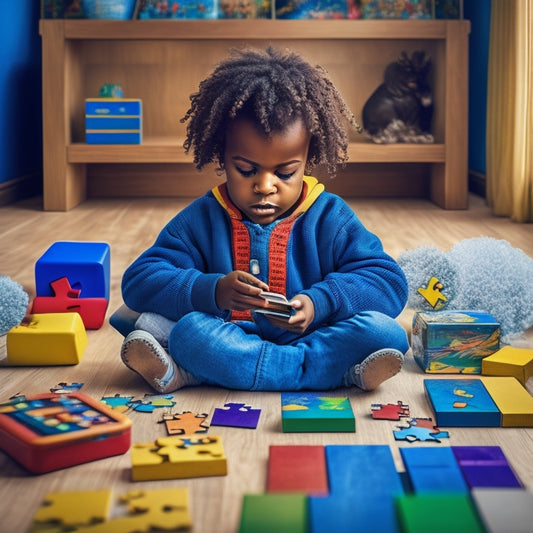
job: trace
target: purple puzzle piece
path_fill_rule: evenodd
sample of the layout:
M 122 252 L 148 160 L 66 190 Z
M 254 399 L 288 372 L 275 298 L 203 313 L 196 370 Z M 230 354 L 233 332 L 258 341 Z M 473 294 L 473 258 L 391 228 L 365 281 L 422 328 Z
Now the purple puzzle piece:
M 459 465 L 466 481 L 470 488 L 479 487 L 485 487 L 496 488 L 507 487 L 522 488 L 522 484 L 513 471 L 506 458 L 503 452 L 499 446 L 453 446 L 452 450 Z
M 252 409 L 251 406 L 247 406 L 243 403 L 227 403 L 224 407 L 228 409 L 218 408 L 215 409 L 211 422 L 211 426 L 221 426 L 240 427 L 254 429 L 257 427 L 258 422 L 261 411 L 260 409 Z

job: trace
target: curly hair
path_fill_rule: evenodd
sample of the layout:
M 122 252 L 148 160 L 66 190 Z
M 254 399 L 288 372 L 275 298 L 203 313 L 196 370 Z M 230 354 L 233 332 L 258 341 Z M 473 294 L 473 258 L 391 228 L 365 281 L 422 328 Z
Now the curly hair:
M 180 122 L 188 122 L 184 147 L 187 154 L 193 148 L 194 164 L 199 171 L 208 163 L 223 164 L 226 132 L 230 122 L 236 118 L 244 116 L 252 118 L 257 124 L 258 129 L 267 136 L 283 130 L 297 118 L 301 119 L 311 135 L 306 172 L 310 171 L 315 165 L 324 164 L 330 173 L 334 176 L 337 165 L 347 161 L 348 134 L 345 125 L 350 124 L 361 133 L 361 128 L 322 66 L 314 67 L 297 54 L 289 51 L 283 52 L 269 46 L 265 51 L 249 48 L 232 50 L 232 54 L 218 65 L 210 76 L 200 83 L 198 91 L 190 96 L 190 108 Z

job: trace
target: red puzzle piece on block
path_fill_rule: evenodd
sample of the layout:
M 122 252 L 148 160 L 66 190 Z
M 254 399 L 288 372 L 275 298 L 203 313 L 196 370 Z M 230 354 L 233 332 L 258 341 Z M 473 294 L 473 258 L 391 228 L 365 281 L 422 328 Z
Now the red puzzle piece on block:
M 81 290 L 72 288 L 68 279 L 64 277 L 56 280 L 50 283 L 53 292 L 55 296 L 38 296 L 34 299 L 32 307 L 32 313 L 37 313 L 77 312 L 81 317 L 86 329 L 98 329 L 102 326 L 109 301 L 104 298 L 80 298 Z

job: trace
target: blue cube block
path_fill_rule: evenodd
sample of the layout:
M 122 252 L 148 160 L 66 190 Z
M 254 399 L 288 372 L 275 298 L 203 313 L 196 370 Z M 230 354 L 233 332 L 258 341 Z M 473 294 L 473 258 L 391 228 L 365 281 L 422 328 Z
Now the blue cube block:
M 79 298 L 104 298 L 109 300 L 110 286 L 110 244 L 99 242 L 58 241 L 51 245 L 48 249 L 37 261 L 35 266 L 36 296 L 54 296 L 50 283 L 62 277 L 67 277 L 72 288 L 80 290 Z

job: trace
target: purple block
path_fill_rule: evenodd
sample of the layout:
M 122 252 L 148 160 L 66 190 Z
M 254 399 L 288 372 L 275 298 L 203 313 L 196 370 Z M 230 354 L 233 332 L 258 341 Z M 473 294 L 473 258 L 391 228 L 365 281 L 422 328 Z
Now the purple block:
M 459 465 L 466 481 L 470 488 L 481 487 L 507 487 L 522 488 L 522 484 L 515 474 L 503 452 L 499 446 L 453 446 L 452 450 Z
M 257 427 L 258 422 L 261 411 L 260 409 L 253 409 L 243 403 L 227 403 L 224 407 L 228 409 L 219 408 L 215 408 L 211 422 L 211 426 L 221 426 L 240 427 L 254 429 Z

